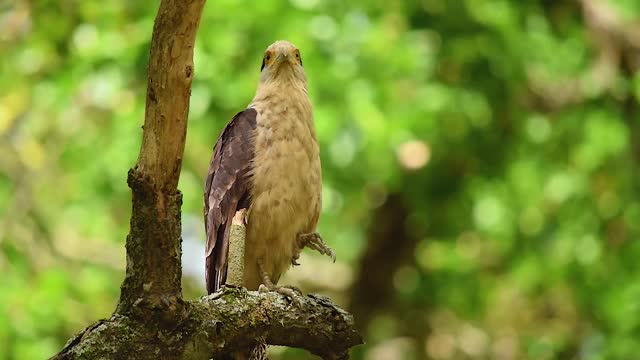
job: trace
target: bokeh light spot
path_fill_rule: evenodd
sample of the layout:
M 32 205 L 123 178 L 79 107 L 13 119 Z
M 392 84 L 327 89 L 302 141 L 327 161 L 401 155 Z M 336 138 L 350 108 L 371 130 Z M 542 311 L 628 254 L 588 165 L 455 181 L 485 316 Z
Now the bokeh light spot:
M 416 170 L 425 166 L 429 161 L 431 157 L 431 150 L 426 142 L 418 140 L 414 140 L 403 143 L 397 148 L 397 158 L 400 164 L 405 168 L 411 170 Z

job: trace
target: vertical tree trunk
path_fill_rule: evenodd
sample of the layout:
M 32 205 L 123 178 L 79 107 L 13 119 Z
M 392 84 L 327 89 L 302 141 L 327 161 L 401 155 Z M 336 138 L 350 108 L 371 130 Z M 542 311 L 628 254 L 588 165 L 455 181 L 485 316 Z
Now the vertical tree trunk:
M 153 32 L 148 73 L 148 85 L 142 146 L 136 167 L 129 172 L 128 183 L 133 193 L 133 207 L 130 233 L 127 239 L 127 268 L 117 312 L 123 314 L 130 314 L 139 298 L 154 303 L 176 304 L 181 297 L 181 219 L 180 215 L 181 195 L 177 189 L 185 141 L 191 86 L 194 72 L 193 65 L 193 48 L 202 10 L 205 0 L 176 1 L 164 0 L 160 5 Z
M 414 237 L 408 234 L 404 225 L 409 214 L 407 207 L 400 195 L 395 193 L 390 195 L 382 206 L 375 211 L 371 225 L 368 231 L 368 245 L 362 257 L 352 292 L 352 300 L 349 308 L 359 320 L 359 326 L 361 330 L 367 327 L 373 314 L 388 308 L 394 302 L 395 292 L 393 284 L 393 277 L 398 268 L 410 259 L 414 251 L 417 241 Z

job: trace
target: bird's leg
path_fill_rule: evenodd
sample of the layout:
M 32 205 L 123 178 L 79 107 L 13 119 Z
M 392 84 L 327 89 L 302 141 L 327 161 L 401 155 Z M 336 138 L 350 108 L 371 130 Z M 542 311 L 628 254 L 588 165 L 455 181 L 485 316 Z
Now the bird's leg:
M 298 239 L 299 249 L 301 250 L 305 247 L 315 250 L 324 255 L 330 256 L 335 264 L 336 256 L 333 250 L 324 242 L 322 238 L 318 233 L 314 232 L 315 233 L 299 234 Z M 294 253 L 294 258 L 293 262 L 297 259 L 296 255 L 299 255 Z
M 263 261 L 258 259 L 258 269 L 263 283 L 259 286 L 258 291 L 261 292 L 275 291 L 288 297 L 299 307 L 302 307 L 302 302 L 299 297 L 303 294 L 297 287 L 293 286 L 278 286 L 273 283 L 269 277 L 269 276 L 264 268 Z

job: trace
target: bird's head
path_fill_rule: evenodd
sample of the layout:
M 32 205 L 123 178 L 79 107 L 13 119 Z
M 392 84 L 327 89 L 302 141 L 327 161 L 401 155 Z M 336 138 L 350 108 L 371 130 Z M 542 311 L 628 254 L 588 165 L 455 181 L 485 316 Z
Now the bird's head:
M 298 80 L 306 83 L 306 77 L 303 68 L 300 52 L 293 44 L 287 41 L 281 40 L 270 45 L 265 51 L 261 68 L 261 81 L 266 82 L 282 80 Z

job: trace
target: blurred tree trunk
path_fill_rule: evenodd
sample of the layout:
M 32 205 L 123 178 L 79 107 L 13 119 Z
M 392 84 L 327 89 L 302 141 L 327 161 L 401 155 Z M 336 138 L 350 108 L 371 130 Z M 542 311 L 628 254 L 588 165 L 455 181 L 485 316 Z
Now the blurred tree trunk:
M 353 288 L 349 309 L 358 320 L 358 329 L 364 333 L 377 315 L 385 315 L 393 318 L 396 322 L 398 336 L 411 337 L 418 346 L 414 349 L 418 359 L 427 356 L 423 345 L 431 332 L 425 314 L 429 313 L 431 305 L 430 301 L 406 302 L 398 297 L 399 291 L 393 279 L 403 266 L 415 267 L 415 252 L 420 240 L 424 238 L 427 225 L 407 222 L 412 217 L 411 210 L 418 208 L 399 193 L 390 193 L 383 204 L 374 211 L 368 230 L 367 247 L 360 262 Z M 429 191 L 427 195 L 422 194 L 416 197 L 430 199 L 429 209 L 446 209 L 447 204 L 453 202 L 453 196 L 460 192 L 460 165 L 453 156 L 431 164 L 432 172 L 444 177 L 429 181 L 416 177 L 409 177 L 403 187 L 403 193 L 419 194 L 423 191 Z M 430 229 L 441 231 L 446 227 L 444 219 L 446 211 L 429 213 L 430 221 Z M 422 274 L 422 282 L 429 282 L 428 276 Z M 448 179 L 442 183 L 440 179 Z
M 352 299 L 349 308 L 358 320 L 358 325 L 361 330 L 366 329 L 374 314 L 389 308 L 395 301 L 395 289 L 393 283 L 393 277 L 396 272 L 413 254 L 417 241 L 408 234 L 405 225 L 408 214 L 408 209 L 400 194 L 390 194 L 384 204 L 379 207 L 375 212 L 368 230 L 367 247 L 360 262 L 352 293 Z
M 287 299 L 276 293 L 265 294 L 232 288 L 189 302 L 182 300 L 181 281 L 181 195 L 177 188 L 185 142 L 191 84 L 194 73 L 192 56 L 195 38 L 205 0 L 162 0 L 156 19 L 151 44 L 143 139 L 137 165 L 128 173 L 128 183 L 133 193 L 130 231 L 126 243 L 127 259 L 126 276 L 122 284 L 120 300 L 112 317 L 93 324 L 70 340 L 55 359 L 205 359 L 225 357 L 230 353 L 254 347 L 260 343 L 300 347 L 328 359 L 348 358 L 348 349 L 363 342 L 354 328 L 353 317 L 325 298 L 310 296 L 303 298 L 301 308 L 294 308 Z

